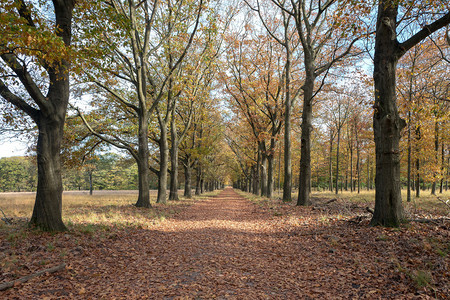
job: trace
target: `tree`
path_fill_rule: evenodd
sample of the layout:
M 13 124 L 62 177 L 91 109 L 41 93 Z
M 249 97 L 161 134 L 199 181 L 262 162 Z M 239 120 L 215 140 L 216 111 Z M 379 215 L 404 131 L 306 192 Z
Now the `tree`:
M 447 2 L 436 1 L 430 8 L 424 3 L 417 6 L 410 6 L 406 3 L 390 0 L 379 0 L 376 28 L 374 62 L 374 81 L 375 95 L 373 123 L 376 153 L 376 174 L 375 183 L 376 187 L 375 208 L 371 223 L 373 225 L 377 225 L 397 227 L 403 218 L 403 210 L 401 200 L 400 167 L 400 160 L 399 143 L 402 130 L 407 123 L 399 117 L 396 96 L 396 68 L 398 60 L 410 49 L 430 35 L 450 23 L 450 15 Z M 414 25 L 422 27 L 419 31 L 411 36 L 403 37 L 404 41 L 399 43 L 397 30 L 402 21 L 412 17 L 423 22 Z M 408 12 L 399 20 L 397 19 L 400 8 L 404 9 Z M 432 17 L 436 18 L 433 22 L 429 23 Z M 441 14 L 431 14 L 437 11 Z
M 329 71 L 333 66 L 348 56 L 356 53 L 353 46 L 361 36 L 362 26 L 361 18 L 351 18 L 357 15 L 354 11 L 358 11 L 363 15 L 369 12 L 365 4 L 360 2 L 327 0 L 328 1 L 308 1 L 304 0 L 285 2 L 275 0 L 274 3 L 284 11 L 292 16 L 295 21 L 297 31 L 303 51 L 304 74 L 303 93 L 300 170 L 299 181 L 299 189 L 297 205 L 310 205 L 311 169 L 311 140 L 313 109 L 313 99 L 321 89 Z M 315 90 L 316 80 L 322 76 L 322 84 Z M 349 13 L 350 6 L 353 12 Z
M 135 160 L 138 167 L 139 195 L 136 207 L 150 207 L 149 192 L 149 124 L 152 114 L 156 112 L 161 101 L 167 97 L 169 86 L 175 73 L 179 68 L 189 49 L 197 30 L 203 8 L 203 0 L 186 3 L 182 1 L 171 2 L 147 1 L 114 1 L 99 1 L 98 11 L 86 11 L 84 38 L 80 43 L 93 66 L 87 66 L 86 81 L 94 83 L 101 92 L 99 99 L 93 102 L 103 117 L 104 122 L 91 126 L 89 121 L 82 116 L 84 123 L 92 134 L 103 141 L 128 152 Z M 167 57 L 167 42 L 172 39 L 177 40 L 176 55 L 169 51 L 171 57 Z M 103 61 L 96 59 L 99 53 L 104 57 Z M 168 146 L 161 151 L 167 157 Z M 163 137 L 161 141 L 165 147 L 168 141 Z M 163 192 L 158 198 L 165 197 L 165 186 Z M 108 30 L 103 27 L 106 21 L 109 25 Z M 167 159 L 163 169 L 167 171 Z M 167 126 L 165 132 L 167 138 Z
M 22 0 L 16 1 L 2 1 L 0 9 L 4 12 L 0 17 L 0 23 L 2 34 L 0 38 L 0 55 L 3 62 L 0 66 L 0 94 L 2 98 L 27 114 L 35 123 L 38 128 L 38 137 L 36 149 L 38 172 L 38 181 L 36 199 L 30 224 L 49 231 L 62 231 L 67 229 L 62 220 L 62 186 L 60 153 L 64 124 L 69 98 L 70 47 L 72 35 L 72 16 L 75 4 L 75 0 L 52 0 L 53 7 L 45 4 L 33 6 Z M 15 85 L 19 84 L 26 90 L 26 94 L 21 95 Z M 53 13 L 52 18 L 48 17 L 49 13 Z

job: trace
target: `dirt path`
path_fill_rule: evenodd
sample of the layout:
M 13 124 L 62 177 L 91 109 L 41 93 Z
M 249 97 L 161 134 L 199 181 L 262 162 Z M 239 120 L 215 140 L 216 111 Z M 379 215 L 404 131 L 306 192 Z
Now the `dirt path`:
M 344 245 L 342 240 L 344 233 L 336 229 L 324 228 L 292 227 L 282 218 L 245 200 L 229 187 L 217 196 L 197 203 L 174 217 L 154 226 L 151 230 L 134 228 L 123 232 L 113 232 L 105 237 L 97 239 L 79 239 L 75 248 L 68 253 L 68 267 L 66 271 L 36 279 L 4 293 L 5 298 L 64 298 L 179 299 L 349 299 L 404 298 L 405 285 L 397 282 L 388 264 L 374 263 L 374 259 L 388 259 L 391 255 L 381 248 L 375 257 L 365 251 L 366 233 L 362 232 L 346 240 Z

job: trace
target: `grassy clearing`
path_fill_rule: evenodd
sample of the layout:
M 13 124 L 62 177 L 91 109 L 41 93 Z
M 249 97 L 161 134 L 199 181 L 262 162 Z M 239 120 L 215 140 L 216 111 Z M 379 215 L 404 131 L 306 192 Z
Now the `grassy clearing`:
M 107 228 L 112 226 L 122 228 L 126 226 L 133 226 L 142 228 L 146 228 L 164 220 L 177 212 L 184 207 L 198 200 L 216 195 L 219 191 L 205 193 L 192 199 L 184 199 L 182 196 L 180 201 L 170 201 L 166 204 L 161 204 L 155 203 L 156 197 L 156 191 L 152 191 L 150 196 L 152 205 L 151 209 L 138 208 L 133 205 L 136 201 L 138 195 L 136 191 L 95 191 L 92 196 L 87 192 L 63 192 L 63 220 L 69 229 L 89 234 L 96 230 L 101 229 L 107 230 Z M 31 216 L 35 198 L 35 193 L 0 193 L 0 207 L 8 218 L 12 218 L 14 222 L 16 229 L 24 226 Z M 0 222 L 0 229 L 11 230 L 11 226 L 5 225 L 5 222 Z
M 414 214 L 436 216 L 446 216 L 450 214 L 450 208 L 437 198 L 439 197 L 441 200 L 445 201 L 450 199 L 450 191 L 445 191 L 441 194 L 437 193 L 437 195 L 431 195 L 429 191 L 421 191 L 421 197 L 415 197 L 413 191 L 411 202 L 406 202 L 407 194 L 406 190 L 402 190 L 402 197 L 405 210 L 410 214 Z M 334 192 L 324 191 L 313 191 L 311 195 L 313 205 L 316 202 L 320 202 L 324 200 L 338 199 L 365 206 L 372 207 L 374 206 L 375 196 L 375 191 L 373 190 L 367 191 L 362 189 L 360 193 L 347 191 L 343 191 L 336 194 Z M 274 198 L 281 199 L 282 195 L 282 191 L 276 191 L 274 194 Z M 294 192 L 292 196 L 293 202 L 296 202 L 297 196 L 297 192 Z M 450 206 L 450 201 L 448 203 Z

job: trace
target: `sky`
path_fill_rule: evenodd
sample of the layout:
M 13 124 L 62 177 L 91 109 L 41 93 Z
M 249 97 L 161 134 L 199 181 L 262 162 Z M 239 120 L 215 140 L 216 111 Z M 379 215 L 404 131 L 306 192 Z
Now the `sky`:
M 4 157 L 19 156 L 24 156 L 26 153 L 26 149 L 27 151 L 28 144 L 24 142 L 17 139 L 10 139 L 6 137 L 0 137 L 0 158 Z

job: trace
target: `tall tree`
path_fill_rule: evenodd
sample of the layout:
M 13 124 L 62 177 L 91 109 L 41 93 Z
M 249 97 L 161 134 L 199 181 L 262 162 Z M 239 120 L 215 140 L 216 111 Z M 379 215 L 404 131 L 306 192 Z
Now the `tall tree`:
M 430 8 L 427 3 L 387 0 L 379 0 L 376 28 L 374 62 L 374 80 L 375 96 L 373 122 L 376 152 L 376 174 L 375 183 L 376 187 L 375 208 L 371 224 L 398 227 L 403 217 L 403 211 L 401 199 L 400 168 L 400 160 L 399 143 L 401 135 L 401 131 L 407 123 L 399 117 L 396 96 L 396 69 L 398 60 L 412 47 L 436 31 L 450 23 L 450 12 L 447 2 L 436 1 Z M 397 30 L 402 21 L 415 19 L 422 22 L 414 23 L 420 30 L 411 36 L 405 37 L 403 42 L 399 42 Z M 404 8 L 407 13 L 398 21 L 399 10 Z M 433 22 L 429 23 L 432 17 L 436 18 Z
M 97 11 L 86 11 L 84 20 L 85 24 L 83 35 L 86 39 L 79 42 L 84 48 L 90 64 L 87 68 L 86 81 L 94 83 L 101 92 L 92 104 L 101 108 L 98 111 L 105 122 L 96 122 L 91 126 L 86 118 L 82 118 L 91 133 L 103 141 L 128 152 L 136 161 L 139 173 L 139 195 L 136 207 L 150 207 L 149 192 L 149 123 L 152 115 L 162 100 L 166 99 L 174 75 L 186 56 L 197 30 L 203 8 L 203 0 L 186 3 L 182 1 L 122 1 L 118 0 L 104 1 L 99 0 Z M 167 56 L 167 41 L 177 39 L 177 55 Z M 96 59 L 99 53 L 103 56 L 102 60 Z M 108 29 L 103 28 L 106 21 L 109 25 Z M 165 146 L 168 140 L 161 139 Z M 168 145 L 164 151 L 168 152 Z
M 60 150 L 62 141 L 64 124 L 69 97 L 69 77 L 70 61 L 69 48 L 72 37 L 72 17 L 75 4 L 75 0 L 52 0 L 53 7 L 44 3 L 33 5 L 22 0 L 1 2 L 1 9 L 7 13 L 0 15 L 0 23 L 2 33 L 0 39 L 0 55 L 3 62 L 0 66 L 0 94 L 2 98 L 27 114 L 35 123 L 38 129 L 38 138 L 36 147 L 38 171 L 38 182 L 36 198 L 30 224 L 51 231 L 61 231 L 66 229 L 62 219 L 62 188 Z M 26 90 L 26 94 L 21 95 L 14 85 L 19 84 Z M 47 16 L 53 12 L 52 18 Z

